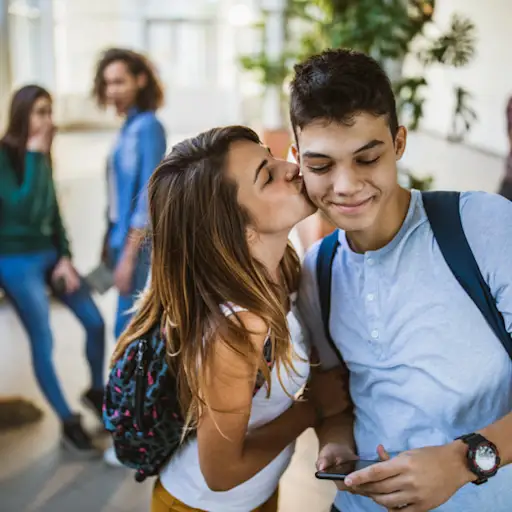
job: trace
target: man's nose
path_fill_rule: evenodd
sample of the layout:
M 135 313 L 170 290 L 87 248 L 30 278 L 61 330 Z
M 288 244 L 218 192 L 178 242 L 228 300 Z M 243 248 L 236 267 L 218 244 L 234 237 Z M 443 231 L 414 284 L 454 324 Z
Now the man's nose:
M 333 190 L 336 195 L 352 195 L 358 192 L 362 189 L 363 185 L 361 181 L 358 177 L 356 172 L 350 168 L 340 168 L 335 174 L 333 184 Z

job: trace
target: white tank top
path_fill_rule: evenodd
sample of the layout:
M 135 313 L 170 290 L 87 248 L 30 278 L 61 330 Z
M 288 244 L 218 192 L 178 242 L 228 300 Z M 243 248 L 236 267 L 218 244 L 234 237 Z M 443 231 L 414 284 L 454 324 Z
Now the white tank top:
M 277 457 L 251 479 L 228 491 L 222 492 L 214 492 L 209 489 L 200 469 L 197 439 L 194 438 L 184 444 L 160 473 L 160 479 L 163 486 L 170 494 L 190 507 L 209 512 L 250 512 L 266 502 L 276 490 L 279 480 L 289 464 L 295 448 L 295 442 L 286 447 Z M 272 386 L 271 396 L 267 398 L 267 384 L 257 391 L 253 399 L 248 429 L 254 429 L 266 424 L 283 414 L 292 404 L 292 399 L 288 396 L 279 383 L 276 364 L 271 371 Z M 287 318 L 292 343 L 295 353 L 303 359 L 307 359 L 309 354 L 309 345 L 306 341 L 295 304 L 295 296 L 291 296 L 292 306 Z M 284 387 L 291 396 L 295 395 L 306 383 L 309 373 L 309 362 L 294 358 L 294 366 L 297 372 L 287 373 L 284 367 L 281 368 L 281 377 Z M 223 312 L 227 315 L 244 310 L 235 306 L 222 306 Z

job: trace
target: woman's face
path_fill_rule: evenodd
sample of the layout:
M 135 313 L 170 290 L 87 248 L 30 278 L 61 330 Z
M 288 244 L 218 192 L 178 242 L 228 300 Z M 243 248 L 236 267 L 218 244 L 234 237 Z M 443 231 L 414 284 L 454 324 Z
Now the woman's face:
M 287 234 L 297 223 L 315 212 L 316 208 L 309 200 L 305 192 L 302 178 L 299 174 L 299 168 L 296 164 L 274 158 L 266 147 L 251 141 L 237 141 L 231 145 L 227 159 L 227 175 L 238 184 L 238 203 L 248 211 L 251 222 L 251 227 L 259 234 Z
M 34 103 L 30 114 L 29 129 L 29 136 L 40 133 L 46 129 L 50 129 L 53 125 L 52 114 L 52 102 L 50 98 L 43 96 L 37 99 Z

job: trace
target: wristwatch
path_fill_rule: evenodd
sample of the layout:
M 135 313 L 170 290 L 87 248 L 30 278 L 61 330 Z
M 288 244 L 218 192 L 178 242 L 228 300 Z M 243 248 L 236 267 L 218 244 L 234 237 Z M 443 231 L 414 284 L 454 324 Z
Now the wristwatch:
M 501 461 L 497 447 L 483 436 L 477 433 L 472 433 L 456 438 L 462 441 L 469 447 L 466 456 L 469 470 L 477 476 L 476 480 L 472 482 L 476 485 L 480 485 L 487 482 L 488 478 L 494 476 L 497 472 Z

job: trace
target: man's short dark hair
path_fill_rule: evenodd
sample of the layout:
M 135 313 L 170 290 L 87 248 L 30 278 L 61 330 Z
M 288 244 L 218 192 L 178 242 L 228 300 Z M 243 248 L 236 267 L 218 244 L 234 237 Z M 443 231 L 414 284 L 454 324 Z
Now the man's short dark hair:
M 105 69 L 111 64 L 119 61 L 125 63 L 130 73 L 134 76 L 145 74 L 147 78 L 147 83 L 145 87 L 139 91 L 136 100 L 136 105 L 139 110 L 144 111 L 155 111 L 163 105 L 164 99 L 164 93 L 156 72 L 151 63 L 145 56 L 131 50 L 120 48 L 112 48 L 105 51 L 97 64 L 94 81 L 93 94 L 99 106 L 105 107 L 107 102 L 105 94 L 106 86 L 104 76 Z
M 346 49 L 327 50 L 295 66 L 295 75 L 291 84 L 290 118 L 295 135 L 297 138 L 297 128 L 301 129 L 316 120 L 323 119 L 327 121 L 350 125 L 354 116 L 363 113 L 387 117 L 391 133 L 394 139 L 398 129 L 398 123 L 394 93 L 387 75 L 375 60 L 363 53 Z

